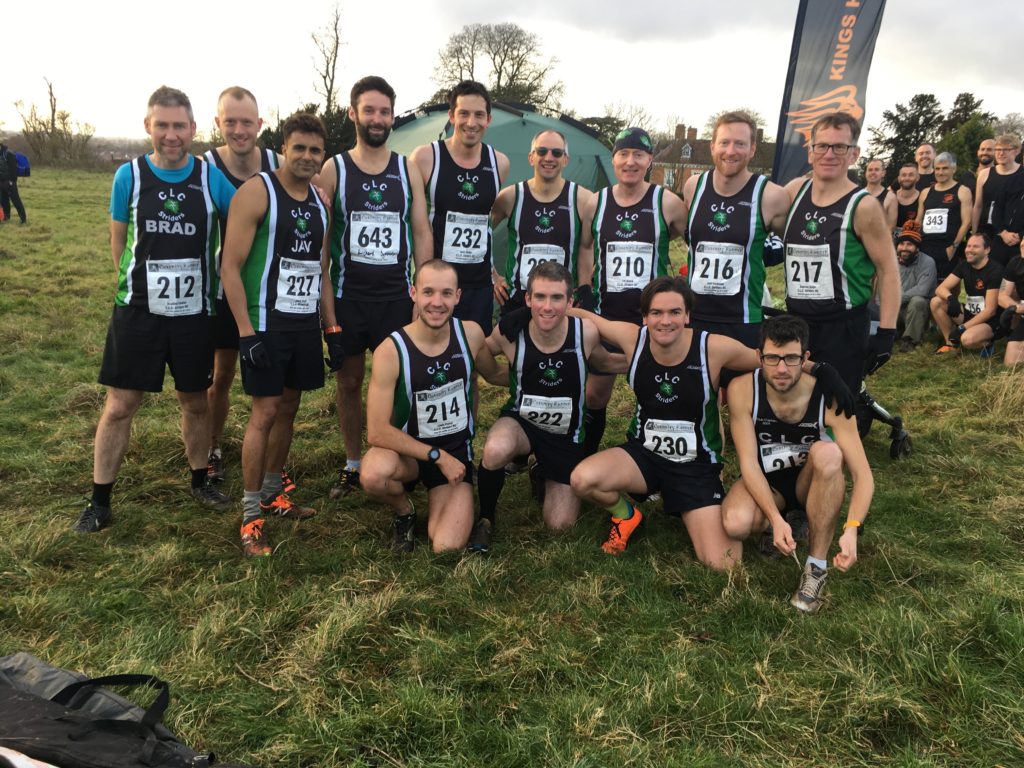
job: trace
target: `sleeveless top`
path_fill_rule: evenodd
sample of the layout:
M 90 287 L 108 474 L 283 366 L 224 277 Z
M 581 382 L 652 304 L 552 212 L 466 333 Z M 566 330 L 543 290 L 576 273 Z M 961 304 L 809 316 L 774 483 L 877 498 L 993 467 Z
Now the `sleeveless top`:
M 392 301 L 408 297 L 412 279 L 413 247 L 411 222 L 412 192 L 409 182 L 408 159 L 392 151 L 385 170 L 378 174 L 369 174 L 362 171 L 352 159 L 349 152 L 343 152 L 332 159 L 335 166 L 337 185 L 332 204 L 333 224 L 331 238 L 331 280 L 335 298 L 347 297 L 362 301 Z
M 217 239 L 217 212 L 211 197 L 208 164 L 200 158 L 194 158 L 191 174 L 182 182 L 165 182 L 156 176 L 143 155 L 131 162 L 131 187 L 126 245 L 118 265 L 119 276 L 115 303 L 119 306 L 134 306 L 154 314 L 171 317 L 207 314 L 211 311 L 212 278 L 211 271 Z
M 701 321 L 757 323 L 762 321 L 762 301 L 765 281 L 764 246 L 767 230 L 763 220 L 761 203 L 767 178 L 755 173 L 737 194 L 726 198 L 718 194 L 713 187 L 713 171 L 706 171 L 699 176 L 688 218 L 686 236 L 689 247 L 688 273 L 690 286 L 699 297 L 691 314 L 693 318 Z
M 824 319 L 835 317 L 850 309 L 864 305 L 869 301 L 875 269 L 863 245 L 852 229 L 856 207 L 869 193 L 861 187 L 855 188 L 827 207 L 817 207 L 812 203 L 811 184 L 809 179 L 801 188 L 789 212 L 784 236 L 787 303 L 789 311 L 807 318 Z
M 509 398 L 502 411 L 515 413 L 538 428 L 551 434 L 568 436 L 574 443 L 582 443 L 584 435 L 583 420 L 585 413 L 585 391 L 587 371 L 583 342 L 583 327 L 581 318 L 569 317 L 566 335 L 558 351 L 553 353 L 544 353 L 537 348 L 526 327 L 517 338 L 514 358 L 510 362 Z
M 267 211 L 258 227 L 247 259 L 241 270 L 241 277 L 247 300 L 249 318 L 255 331 L 319 329 L 319 302 L 321 290 L 321 253 L 327 226 L 327 214 L 313 185 L 307 185 L 307 197 L 300 202 L 290 196 L 274 173 L 263 172 L 258 176 L 264 183 L 268 197 Z
M 939 191 L 932 187 L 926 191 L 924 201 L 924 217 L 920 223 L 922 235 L 921 249 L 929 253 L 936 252 L 953 244 L 962 222 L 960 201 L 958 195 L 961 184 L 956 182 L 949 190 Z
M 801 467 L 805 464 L 811 444 L 820 440 L 832 440 L 831 436 L 825 424 L 825 400 L 817 381 L 813 387 L 806 411 L 797 423 L 791 423 L 780 420 L 774 412 L 768 400 L 766 379 L 758 368 L 752 373 L 754 384 L 752 415 L 757 441 L 760 465 L 763 473 L 767 475 L 777 471 Z
M 630 364 L 628 379 L 636 398 L 636 409 L 628 429 L 627 440 L 641 445 L 656 456 L 678 464 L 694 462 L 717 465 L 721 460 L 722 439 L 720 434 L 717 391 L 711 384 L 708 366 L 708 332 L 692 333 L 690 347 L 684 359 L 676 365 L 667 367 L 657 362 L 651 353 L 647 327 L 638 329 L 638 341 Z
M 519 182 L 515 188 L 515 201 L 508 222 L 508 255 L 505 265 L 505 279 L 508 284 L 510 297 L 525 293 L 529 276 L 534 266 L 543 261 L 558 261 L 572 274 L 573 286 L 577 281 L 577 259 L 581 227 L 577 203 L 578 188 L 575 182 L 567 181 L 554 201 L 547 203 L 537 201 L 526 182 Z
M 458 274 L 460 288 L 491 285 L 491 234 L 489 215 L 500 187 L 497 157 L 492 147 L 482 143 L 480 163 L 474 169 L 465 169 L 455 163 L 444 141 L 432 142 L 433 166 L 427 189 L 431 224 L 434 241 L 434 257 L 452 262 Z
M 628 321 L 641 324 L 640 295 L 643 288 L 656 277 L 667 275 L 669 262 L 669 230 L 662 211 L 663 187 L 651 184 L 643 197 L 638 203 L 625 208 L 617 204 L 609 186 L 599 192 L 592 228 L 594 247 L 594 289 L 598 314 L 610 319 Z
M 475 432 L 473 413 L 473 360 L 461 321 L 452 317 L 449 321 L 449 344 L 437 358 L 422 353 L 402 327 L 389 335 L 398 352 L 400 372 L 395 388 L 392 425 L 429 445 L 443 450 L 464 461 L 472 461 L 472 442 Z

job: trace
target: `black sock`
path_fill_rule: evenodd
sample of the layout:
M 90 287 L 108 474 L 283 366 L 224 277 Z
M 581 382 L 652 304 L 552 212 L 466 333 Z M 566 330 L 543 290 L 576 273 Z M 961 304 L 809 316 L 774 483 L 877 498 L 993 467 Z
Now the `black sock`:
M 95 506 L 105 507 L 109 508 L 111 504 L 111 497 L 113 482 L 104 484 L 94 483 L 93 482 L 92 503 Z
M 585 419 L 585 432 L 584 447 L 586 456 L 592 455 L 598 451 L 605 429 L 607 412 L 607 408 L 595 409 L 591 409 L 587 408 Z
M 207 477 L 207 467 L 203 467 L 199 469 L 191 469 L 191 488 L 200 488 L 205 485 Z
M 493 526 L 495 522 L 496 506 L 505 482 L 506 475 L 503 467 L 493 470 L 484 468 L 481 460 L 478 470 L 477 483 L 480 502 L 480 518 L 489 520 Z

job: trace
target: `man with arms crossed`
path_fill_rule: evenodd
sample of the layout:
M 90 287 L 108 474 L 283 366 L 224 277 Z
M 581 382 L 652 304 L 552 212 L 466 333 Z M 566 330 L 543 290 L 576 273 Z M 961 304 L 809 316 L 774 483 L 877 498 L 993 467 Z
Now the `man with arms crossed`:
M 594 277 L 581 271 L 579 276 L 581 287 L 591 282 L 592 290 L 580 289 L 580 306 L 594 311 L 609 320 L 631 322 L 637 327 L 643 322 L 640 307 L 641 290 L 654 278 L 667 275 L 669 264 L 669 243 L 672 238 L 682 235 L 686 225 L 686 208 L 682 200 L 672 192 L 644 180 L 653 162 L 653 145 L 647 131 L 632 126 L 619 132 L 613 148 L 612 162 L 616 183 L 593 196 L 584 211 L 583 220 L 593 223 L 585 231 L 581 248 L 593 251 Z M 587 417 L 585 441 L 586 454 L 591 455 L 597 451 L 604 433 L 607 407 L 614 387 L 615 375 L 593 369 L 587 383 Z M 594 302 L 588 301 L 592 291 Z
M 433 237 L 433 256 L 454 264 L 462 296 L 456 308 L 455 317 L 475 322 L 488 335 L 493 323 L 492 247 L 489 215 L 510 168 L 508 157 L 482 141 L 491 120 L 491 99 L 486 87 L 474 81 L 462 81 L 450 93 L 448 118 L 453 127 L 453 137 L 417 147 L 410 155 L 410 160 L 418 169 L 426 184 Z
M 344 361 L 337 373 L 337 412 L 346 454 L 346 464 L 339 468 L 339 482 L 330 490 L 331 499 L 344 495 L 359 487 L 363 416 L 362 390 L 366 350 L 373 351 L 394 331 L 409 323 L 412 317 L 411 285 L 414 261 L 417 266 L 432 257 L 432 236 L 426 214 L 423 180 L 416 166 L 386 147 L 394 118 L 395 91 L 382 77 L 367 76 L 352 86 L 348 113 L 356 128 L 356 147 L 327 160 L 320 175 L 320 185 L 333 204 L 330 243 L 332 286 L 337 320 L 342 329 Z
M 487 341 L 492 353 L 503 353 L 509 362 L 509 398 L 493 426 L 489 429 L 478 471 L 480 518 L 474 526 L 469 549 L 483 553 L 489 550 L 498 499 L 505 481 L 504 467 L 510 460 L 533 453 L 537 459 L 537 475 L 544 482 L 543 513 L 545 524 L 552 530 L 563 530 L 575 524 L 580 503 L 569 484 L 571 472 L 584 457 L 582 441 L 587 361 L 600 339 L 592 321 L 566 316 L 571 296 L 571 275 L 561 263 L 544 261 L 532 269 L 524 298 L 531 315 L 530 324 L 509 341 L 498 328 Z
M 238 327 L 244 391 L 254 399 L 243 443 L 242 462 L 244 488 L 241 542 L 245 556 L 267 556 L 273 551 L 263 527 L 268 514 L 296 520 L 310 518 L 316 511 L 294 504 L 283 490 L 281 472 L 291 444 L 294 419 L 303 392 L 324 386 L 323 354 L 320 336 L 320 312 L 329 331 L 334 325 L 333 302 L 320 296 L 328 275 L 328 261 L 324 246 L 328 216 L 311 181 L 322 165 L 326 135 L 322 122 L 313 115 L 301 113 L 290 116 L 282 125 L 284 164 L 273 172 L 260 174 L 242 185 L 233 202 L 225 242 L 222 275 L 226 295 Z
M 859 392 L 866 365 L 869 373 L 878 369 L 891 355 L 901 297 L 898 268 L 891 234 L 881 207 L 865 190 L 848 179 L 847 171 L 858 156 L 859 123 L 847 113 L 830 113 L 815 121 L 807 157 L 812 167 L 811 180 L 795 179 L 785 187 L 793 200 L 784 235 L 788 311 L 805 319 L 810 327 L 810 350 L 813 360 L 833 364 L 853 393 Z M 875 289 L 879 293 L 880 323 L 877 333 L 869 338 L 868 303 Z
M 688 312 L 694 296 L 682 277 L 658 277 L 644 288 L 640 302 L 645 324 L 639 329 L 629 322 L 615 322 L 575 309 L 572 313 L 594 320 L 603 339 L 622 347 L 628 361 L 629 381 L 638 402 L 625 445 L 603 451 L 583 461 L 571 474 L 572 489 L 581 497 L 610 511 L 612 525 L 609 537 L 601 548 L 608 554 L 621 554 L 643 517 L 638 505 L 626 502 L 623 492 L 640 499 L 659 491 L 669 515 L 680 515 L 700 561 L 716 569 L 729 569 L 742 558 L 742 543 L 729 537 L 722 526 L 721 503 L 724 493 L 720 479 L 722 442 L 718 408 L 718 385 L 723 367 L 746 372 L 758 366 L 757 352 L 728 337 L 687 328 Z M 828 391 L 845 390 L 834 369 L 822 365 L 821 374 L 830 376 Z M 843 392 L 843 408 L 852 413 L 852 395 Z
M 783 516 L 788 510 L 806 509 L 809 532 L 809 552 L 798 587 L 790 601 L 800 612 L 815 613 L 820 608 L 827 575 L 827 557 L 845 495 L 844 461 L 851 473 L 853 486 L 848 515 L 833 563 L 844 573 L 857 561 L 857 531 L 867 516 L 875 485 L 854 419 L 828 409 L 818 379 L 801 371 L 809 356 L 807 345 L 809 332 L 805 321 L 787 314 L 768 319 L 761 329 L 760 368 L 734 382 L 726 392 L 731 416 L 730 428 L 741 474 L 721 505 L 725 533 L 739 541 L 770 529 L 776 549 L 787 556 L 797 551 L 791 528 Z
M 213 346 L 209 331 L 212 285 L 210 270 L 218 217 L 228 210 L 234 191 L 221 172 L 188 153 L 197 128 L 188 97 L 180 91 L 162 85 L 149 99 L 144 125 L 154 151 L 121 166 L 115 174 L 110 206 L 111 253 L 119 281 L 98 382 L 107 387 L 106 401 L 95 434 L 92 497 L 72 529 L 85 534 L 98 531 L 111 520 L 111 490 L 128 445 L 132 420 L 146 392 L 160 392 L 166 366 L 170 367 L 182 413 L 182 436 L 191 473 L 191 495 L 205 505 L 224 510 L 231 502 L 212 485 L 207 475 L 206 455 L 209 444 L 207 393 L 213 369 Z
M 204 158 L 218 168 L 236 189 L 257 173 L 272 171 L 280 166 L 282 160 L 274 150 L 261 148 L 256 142 L 263 124 L 254 95 L 246 89 L 236 86 L 224 89 L 218 100 L 215 123 L 226 144 L 206 151 Z M 208 391 L 209 410 L 211 427 L 211 444 L 208 457 L 208 474 L 215 483 L 224 480 L 224 469 L 221 443 L 230 405 L 230 390 L 234 379 L 238 353 L 238 329 L 219 280 L 222 252 L 219 248 L 216 261 L 218 283 L 215 313 L 211 319 L 215 349 L 213 382 Z M 226 231 L 226 216 L 221 221 L 220 233 L 222 245 Z
M 393 547 L 396 552 L 411 552 L 415 544 L 416 513 L 408 494 L 419 480 L 427 487 L 429 504 L 427 530 L 435 552 L 465 548 L 473 522 L 473 441 L 475 426 L 472 410 L 474 369 L 478 363 L 485 378 L 501 380 L 498 366 L 486 347 L 483 332 L 475 322 L 463 322 L 452 316 L 460 294 L 455 267 L 448 262 L 433 258 L 417 269 L 412 295 L 417 312 L 416 319 L 393 333 L 374 351 L 367 400 L 367 428 L 370 447 L 363 460 L 360 482 L 370 497 L 387 505 L 395 514 Z
M 567 141 L 559 131 L 543 130 L 533 137 L 528 160 L 534 171 L 533 178 L 502 190 L 498 195 L 491 213 L 492 227 L 508 219 L 508 251 L 504 277 L 494 273 L 494 296 L 501 308 L 501 314 L 523 307 L 526 288 L 532 269 L 544 261 L 557 261 L 569 271 L 572 281 L 571 290 L 576 287 L 580 259 L 584 262 L 580 268 L 586 274 L 591 274 L 593 255 L 589 249 L 581 250 L 582 222 L 581 213 L 592 196 L 591 192 L 563 178 L 562 172 L 569 160 Z

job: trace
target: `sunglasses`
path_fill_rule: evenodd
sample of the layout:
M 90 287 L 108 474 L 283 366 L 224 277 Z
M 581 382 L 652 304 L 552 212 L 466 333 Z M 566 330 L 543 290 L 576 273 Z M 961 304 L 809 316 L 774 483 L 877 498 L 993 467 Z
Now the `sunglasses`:
M 542 146 L 533 148 L 533 150 L 538 156 L 543 158 L 550 152 L 554 158 L 559 159 L 565 155 L 565 150 L 558 148 L 549 148 Z

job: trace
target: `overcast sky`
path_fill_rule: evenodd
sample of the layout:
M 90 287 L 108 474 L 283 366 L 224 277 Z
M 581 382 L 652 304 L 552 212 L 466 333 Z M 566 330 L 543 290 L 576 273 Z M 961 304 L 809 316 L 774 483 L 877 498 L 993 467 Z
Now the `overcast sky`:
M 608 103 L 636 104 L 655 117 L 656 126 L 667 128 L 673 117 L 701 128 L 709 115 L 725 108 L 750 107 L 765 115 L 768 135 L 775 135 L 798 1 L 794 0 L 730 0 L 723 2 L 648 0 L 638 3 L 604 0 L 447 0 L 375 2 L 341 0 L 343 47 L 338 70 L 342 102 L 352 82 L 368 73 L 385 76 L 398 92 L 397 112 L 409 110 L 429 97 L 438 87 L 431 79 L 440 47 L 465 24 L 511 21 L 540 36 L 546 53 L 558 59 L 554 74 L 566 84 L 563 106 L 582 116 L 601 114 Z M 240 84 L 256 92 L 264 117 L 277 110 L 284 115 L 316 97 L 311 32 L 322 28 L 329 16 L 329 2 L 214 3 L 183 0 L 167 5 L 109 0 L 101 4 L 76 4 L 62 11 L 49 2 L 21 3 L 9 22 L 17 21 L 19 32 L 5 34 L 0 130 L 19 131 L 22 125 L 13 101 L 46 107 L 46 77 L 54 84 L 59 106 L 70 111 L 74 119 L 94 125 L 99 136 L 145 137 L 142 122 L 148 96 L 160 83 L 179 87 L 191 96 L 200 131 L 212 127 L 216 97 L 226 85 Z M 877 125 L 882 111 L 921 92 L 934 93 L 946 109 L 960 91 L 972 91 L 996 115 L 1024 111 L 1021 74 L 1024 4 L 991 0 L 932 0 L 927 3 L 890 0 L 885 11 L 868 84 L 866 125 Z M 157 29 L 169 28 L 163 45 Z

